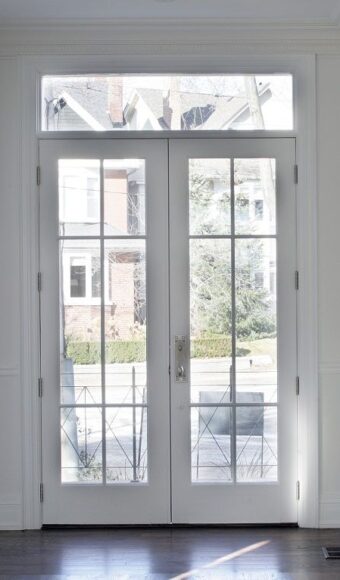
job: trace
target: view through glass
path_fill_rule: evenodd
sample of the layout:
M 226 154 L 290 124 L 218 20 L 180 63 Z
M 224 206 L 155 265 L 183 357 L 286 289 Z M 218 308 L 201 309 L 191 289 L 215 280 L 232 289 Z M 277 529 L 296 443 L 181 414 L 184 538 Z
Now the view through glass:
M 278 473 L 277 432 L 277 384 L 276 243 L 276 174 L 275 159 L 190 159 L 189 164 L 190 277 L 191 389 L 191 481 L 230 482 L 276 481 Z
M 293 80 L 291 74 L 241 75 L 170 75 L 120 74 L 122 75 L 78 75 L 46 76 L 42 78 L 41 125 L 42 131 L 74 131 L 147 130 L 152 131 L 175 130 L 191 131 L 198 130 L 293 130 Z
M 60 293 L 61 479 L 63 483 L 113 483 L 148 482 L 147 454 L 146 277 L 145 219 L 145 168 L 143 159 L 60 159 L 59 164 L 59 255 Z

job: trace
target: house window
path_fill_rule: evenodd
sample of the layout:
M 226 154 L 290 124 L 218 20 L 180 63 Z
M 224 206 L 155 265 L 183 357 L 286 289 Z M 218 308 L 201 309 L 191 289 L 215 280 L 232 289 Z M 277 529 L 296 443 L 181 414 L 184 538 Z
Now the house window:
M 63 260 L 63 264 L 64 294 L 65 302 L 73 304 L 99 304 L 101 295 L 101 264 L 99 254 L 93 255 L 89 254 L 65 254 Z
M 263 289 L 264 287 L 264 273 L 261 271 L 257 272 L 255 272 L 255 287 L 258 289 Z
M 255 200 L 255 219 L 261 221 L 259 220 L 263 220 L 263 208 L 264 206 L 262 198 L 257 200 Z
M 86 298 L 86 264 L 84 258 L 71 258 L 70 263 L 70 297 L 75 298 Z
M 41 127 L 43 131 L 73 131 L 148 130 L 179 130 L 183 131 L 200 130 L 290 130 L 294 129 L 293 116 L 293 79 L 291 74 L 239 75 L 165 75 L 125 74 L 124 75 L 48 76 L 42 77 L 41 104 Z
M 236 201 L 235 211 L 236 215 L 236 218 L 238 222 L 247 222 L 249 219 L 249 204 L 248 193 L 244 193 L 244 194 L 241 192 L 238 197 Z

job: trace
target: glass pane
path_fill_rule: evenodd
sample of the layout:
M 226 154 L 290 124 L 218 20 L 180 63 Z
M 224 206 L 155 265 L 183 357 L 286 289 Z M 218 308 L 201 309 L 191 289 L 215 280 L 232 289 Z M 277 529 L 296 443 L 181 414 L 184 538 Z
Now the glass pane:
M 108 483 L 135 482 L 142 482 L 146 483 L 148 479 L 147 470 L 147 409 L 144 407 L 127 408 L 106 408 L 106 440 L 107 470 L 106 475 Z
M 105 235 L 136 235 L 145 233 L 145 164 L 144 160 L 138 159 L 122 159 L 118 160 L 104 160 L 104 230 Z
M 45 76 L 42 80 L 41 119 L 42 129 L 49 131 L 64 131 L 151 130 L 242 130 L 246 129 L 285 130 L 293 129 L 293 83 L 291 74 L 271 75 L 152 75 L 135 74 L 133 75 L 73 76 Z
M 258 234 L 267 235 L 276 233 L 276 178 L 275 159 L 235 159 L 234 166 L 235 194 L 235 234 L 242 234 L 253 235 Z
M 235 244 L 235 273 L 236 295 L 236 373 L 237 401 L 244 402 L 275 402 L 277 398 L 277 343 L 276 282 L 276 239 L 236 239 Z
M 277 422 L 277 407 L 255 407 L 237 407 L 236 412 L 237 436 L 236 454 L 237 476 L 237 481 L 250 482 L 262 481 L 271 482 L 277 481 L 278 477 Z
M 190 322 L 191 344 L 191 400 L 195 403 L 199 402 L 203 393 L 208 392 L 214 392 L 214 403 L 229 402 L 231 354 L 231 267 L 230 240 L 226 239 L 219 240 L 213 239 L 190 239 Z
M 80 258 L 72 257 L 70 259 L 70 298 L 86 298 L 86 262 L 85 258 L 79 257 Z
M 106 399 L 106 403 L 140 403 L 145 402 L 146 396 L 146 286 L 145 259 L 145 240 L 122 240 L 105 240 L 105 266 L 106 270 L 105 307 Z
M 230 407 L 195 407 L 191 409 L 191 476 L 192 482 L 209 481 L 216 482 L 231 481 L 232 477 L 231 472 L 231 431 L 232 427 L 231 414 L 232 412 Z M 201 402 L 209 402 L 214 398 L 211 394 L 203 393 Z
M 66 404 L 96 404 L 101 402 L 101 318 L 100 293 L 100 245 L 99 240 L 60 240 L 60 265 L 60 355 L 61 403 Z
M 189 159 L 189 197 L 190 235 L 219 234 L 225 235 L 230 233 L 230 159 Z
M 72 236 L 99 235 L 100 211 L 100 160 L 60 159 L 58 166 L 59 196 L 59 232 L 60 236 Z
M 61 408 L 61 477 L 62 483 L 102 483 L 102 413 L 101 408 L 71 408 Z

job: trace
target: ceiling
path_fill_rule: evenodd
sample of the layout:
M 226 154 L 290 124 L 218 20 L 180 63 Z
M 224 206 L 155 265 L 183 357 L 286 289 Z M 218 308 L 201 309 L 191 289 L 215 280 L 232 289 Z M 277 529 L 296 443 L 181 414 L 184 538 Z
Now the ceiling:
M 0 25 L 63 21 L 100 22 L 113 21 L 117 19 L 170 19 L 210 19 L 243 22 L 247 24 L 255 23 L 296 24 L 308 24 L 329 25 L 338 24 L 340 16 L 340 0 L 184 0 L 0 0 Z

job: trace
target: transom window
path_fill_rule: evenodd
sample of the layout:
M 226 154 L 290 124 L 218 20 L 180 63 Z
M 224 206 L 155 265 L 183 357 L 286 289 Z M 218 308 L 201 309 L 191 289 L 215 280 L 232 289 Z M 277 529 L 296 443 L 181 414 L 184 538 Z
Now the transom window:
M 293 118 L 293 80 L 291 74 L 243 75 L 124 75 L 107 75 L 102 76 L 86 75 L 43 76 L 42 80 L 41 127 L 43 131 L 72 131 L 149 130 L 153 131 L 174 130 L 192 131 L 199 130 L 292 130 L 294 125 Z

